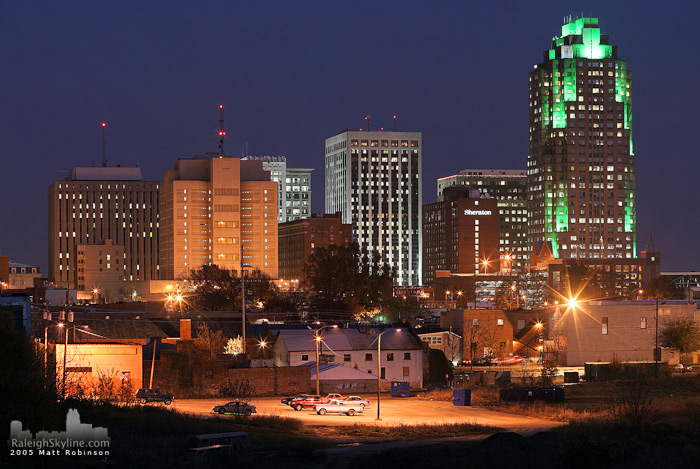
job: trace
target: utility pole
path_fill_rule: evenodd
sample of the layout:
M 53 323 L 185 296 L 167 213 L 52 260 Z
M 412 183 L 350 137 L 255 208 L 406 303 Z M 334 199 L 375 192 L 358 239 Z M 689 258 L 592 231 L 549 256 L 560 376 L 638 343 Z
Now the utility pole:
M 156 354 L 156 350 L 157 342 L 155 338 L 152 339 L 153 345 L 152 365 L 151 368 L 149 385 L 149 389 L 153 389 L 154 366 L 155 364 Z
M 655 311 L 655 348 L 654 352 L 655 366 L 655 371 L 654 375 L 656 379 L 658 376 L 658 371 L 660 356 L 660 352 L 658 344 L 658 333 L 659 311 L 659 300 L 660 299 L 656 298 Z

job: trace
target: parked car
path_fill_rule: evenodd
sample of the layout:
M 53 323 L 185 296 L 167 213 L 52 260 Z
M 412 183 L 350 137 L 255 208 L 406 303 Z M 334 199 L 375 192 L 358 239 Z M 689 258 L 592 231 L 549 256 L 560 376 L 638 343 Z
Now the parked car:
M 370 401 L 359 396 L 350 396 L 346 398 L 345 398 L 343 402 L 357 404 L 361 404 L 365 406 L 366 407 L 370 405 Z
M 349 403 L 344 401 L 339 401 L 334 399 L 317 405 L 313 407 L 317 414 L 324 415 L 327 413 L 332 413 L 345 414 L 352 417 L 355 413 L 363 413 L 364 409 L 364 404 Z
M 310 395 L 306 394 L 299 394 L 297 395 L 283 398 L 280 402 L 288 406 L 294 400 L 302 399 Z
M 241 401 L 232 401 L 225 404 L 216 406 L 212 408 L 212 412 L 218 413 L 222 415 L 228 413 L 232 414 L 249 416 L 257 412 L 256 407 Z
M 166 405 L 170 405 L 175 398 L 171 395 L 162 394 L 159 390 L 147 389 L 138 389 L 136 396 L 141 404 L 145 404 L 149 402 L 162 402 Z
M 460 366 L 468 366 L 472 364 L 472 360 L 470 359 L 462 359 L 459 363 Z
M 289 405 L 295 409 L 296 411 L 300 411 L 305 408 L 314 408 L 315 405 L 326 403 L 326 399 L 319 395 L 310 395 L 304 398 L 291 401 Z
M 692 366 L 680 364 L 679 364 L 674 367 L 674 371 L 680 373 L 688 372 L 692 372 L 693 370 Z
M 346 398 L 340 394 L 334 393 L 332 393 L 325 396 L 326 401 L 327 400 L 333 400 L 331 399 L 339 400 L 343 400 Z

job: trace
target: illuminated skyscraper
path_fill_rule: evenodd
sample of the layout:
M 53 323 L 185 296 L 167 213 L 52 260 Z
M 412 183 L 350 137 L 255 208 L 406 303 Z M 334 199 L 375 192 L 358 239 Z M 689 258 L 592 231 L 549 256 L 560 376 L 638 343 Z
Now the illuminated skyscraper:
M 422 133 L 416 132 L 359 131 L 347 130 L 325 141 L 325 213 L 342 212 L 342 223 L 353 225 L 353 238 L 361 246 L 379 255 L 397 271 L 396 284 L 414 286 L 421 285 L 421 273 L 422 190 L 421 186 L 422 162 Z
M 122 245 L 123 259 L 115 259 L 106 270 L 120 270 L 122 279 L 129 282 L 156 280 L 160 277 L 158 238 L 159 240 L 159 181 L 142 181 L 140 168 L 133 167 L 77 167 L 72 169 L 65 181 L 54 182 L 48 188 L 49 279 L 62 288 L 76 288 L 83 271 L 76 261 L 75 248 L 76 244 L 99 244 L 108 239 L 115 245 Z
M 262 161 L 246 161 L 214 153 L 205 153 L 194 157 L 177 159 L 171 170 L 166 171 L 160 193 L 161 228 L 160 233 L 161 279 L 176 279 L 207 264 L 215 264 L 222 268 L 237 270 L 258 268 L 273 278 L 277 278 L 277 183 L 270 180 L 270 173 L 264 170 Z
M 632 143 L 632 121 L 631 74 L 625 61 L 620 59 L 615 46 L 610 45 L 607 35 L 601 35 L 597 18 L 581 18 L 563 25 L 561 36 L 553 39 L 551 48 L 544 52 L 544 58 L 529 75 L 529 127 L 530 143 L 527 167 L 528 181 L 528 244 L 530 248 L 542 242 L 551 242 L 553 254 L 561 258 L 636 258 L 636 232 L 635 159 Z

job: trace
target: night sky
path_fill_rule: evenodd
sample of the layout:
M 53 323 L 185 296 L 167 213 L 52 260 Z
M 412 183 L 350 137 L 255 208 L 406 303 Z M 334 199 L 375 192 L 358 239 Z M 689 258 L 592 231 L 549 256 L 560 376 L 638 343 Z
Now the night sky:
M 371 113 L 373 129 L 390 128 L 392 115 L 398 115 L 398 130 L 423 132 L 423 203 L 436 201 L 436 179 L 469 168 L 525 169 L 528 146 L 528 74 L 561 29 L 564 15 L 599 17 L 601 29 L 633 72 L 634 149 L 637 159 L 638 247 L 641 251 L 650 233 L 661 251 L 663 271 L 700 270 L 698 199 L 697 105 L 700 101 L 697 19 L 700 9 L 697 3 L 592 1 L 470 2 L 261 1 L 243 2 L 29 2 L 6 2 L 0 9 L 0 174 L 0 253 L 47 271 L 47 187 L 73 167 L 101 163 L 101 120 L 108 123 L 107 156 L 111 164 L 139 165 L 146 180 L 160 180 L 176 159 L 218 149 L 218 105 L 226 106 L 227 152 L 239 157 L 247 146 L 249 155 L 286 155 L 289 167 L 313 167 L 313 211 L 324 210 L 324 139 L 348 128 L 365 127 L 364 116 Z

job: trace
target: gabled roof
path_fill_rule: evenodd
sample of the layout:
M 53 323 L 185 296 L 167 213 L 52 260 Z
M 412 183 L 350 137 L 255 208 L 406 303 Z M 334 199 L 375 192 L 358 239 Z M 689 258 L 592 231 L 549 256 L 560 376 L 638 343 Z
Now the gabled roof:
M 422 345 L 415 335 L 410 332 L 408 328 L 403 327 L 398 332 L 394 329 L 366 328 L 340 329 L 325 329 L 320 333 L 324 347 L 334 352 L 349 351 L 376 350 L 378 334 L 383 333 L 381 343 L 382 350 L 422 350 Z M 278 336 L 283 340 L 289 352 L 315 351 L 315 330 L 304 329 L 290 330 L 281 329 Z

